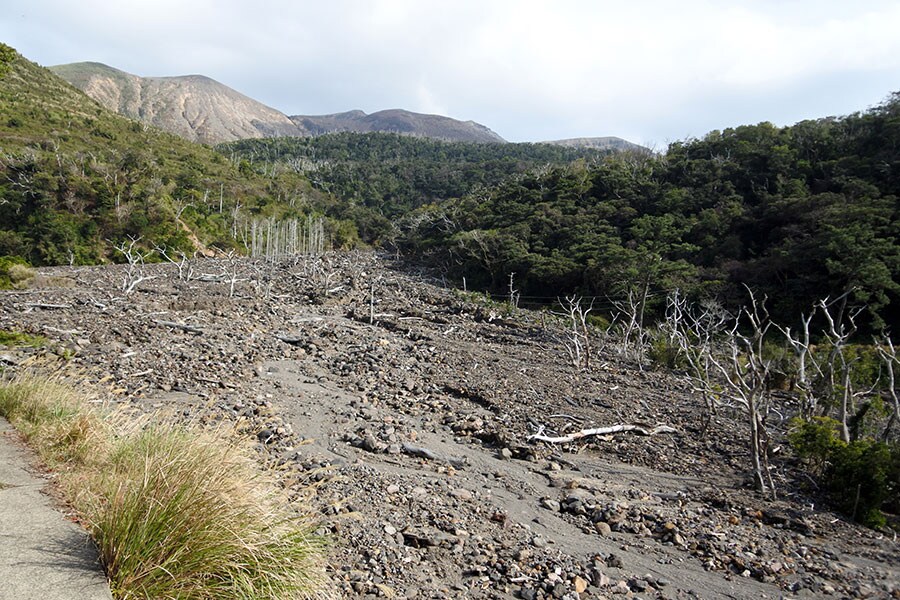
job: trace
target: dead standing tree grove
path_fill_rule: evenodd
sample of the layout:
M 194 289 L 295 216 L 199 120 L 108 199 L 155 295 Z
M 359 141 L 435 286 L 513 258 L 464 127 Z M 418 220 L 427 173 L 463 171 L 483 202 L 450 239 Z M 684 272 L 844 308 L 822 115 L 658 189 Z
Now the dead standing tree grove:
M 692 307 L 679 292 L 672 293 L 667 300 L 666 322 L 661 327 L 685 368 L 693 390 L 701 395 L 704 401 L 704 423 L 701 434 L 706 434 L 712 416 L 720 405 L 728 405 L 729 400 L 741 411 L 748 425 L 748 442 L 754 482 L 758 490 L 776 497 L 776 492 L 768 463 L 768 433 L 766 419 L 769 412 L 771 399 L 769 388 L 772 361 L 768 359 L 765 350 L 769 330 L 773 326 L 765 306 L 766 297 L 759 301 L 748 287 L 750 303 L 732 318 L 715 302 Z M 727 327 L 729 319 L 733 320 L 731 326 Z
M 721 394 L 721 388 L 715 382 L 712 376 L 713 368 L 713 353 L 716 347 L 717 338 L 723 331 L 729 315 L 720 305 L 712 301 L 708 301 L 696 307 L 689 304 L 686 297 L 676 290 L 667 297 L 666 321 L 660 326 L 669 344 L 683 363 L 692 389 L 702 397 L 704 407 L 703 422 L 700 434 L 702 438 L 707 434 L 712 418 L 716 413 Z
M 750 298 L 750 304 L 742 309 L 722 343 L 721 351 L 712 353 L 709 360 L 725 384 L 725 391 L 739 406 L 747 419 L 749 430 L 750 455 L 755 485 L 759 491 L 770 494 L 772 498 L 777 496 L 768 463 L 768 432 L 766 422 L 771 398 L 768 387 L 772 363 L 766 356 L 765 347 L 767 335 L 773 324 L 765 307 L 766 297 L 758 301 L 751 290 L 747 288 Z

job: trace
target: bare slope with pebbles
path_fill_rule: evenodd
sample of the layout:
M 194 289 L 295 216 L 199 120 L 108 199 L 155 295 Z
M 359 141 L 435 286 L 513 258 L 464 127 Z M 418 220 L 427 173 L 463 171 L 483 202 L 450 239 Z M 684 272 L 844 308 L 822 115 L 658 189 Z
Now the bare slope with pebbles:
M 0 293 L 0 327 L 45 335 L 80 380 L 118 404 L 197 420 L 239 422 L 239 432 L 257 438 L 261 459 L 283 468 L 285 484 L 301 495 L 315 483 L 315 501 L 335 539 L 334 579 L 348 597 L 427 598 L 657 598 L 900 597 L 900 556 L 896 542 L 821 511 L 799 491 L 788 456 L 773 459 L 784 500 L 772 502 L 749 490 L 740 415 L 722 415 L 706 438 L 699 438 L 698 401 L 675 376 L 640 370 L 606 349 L 588 373 L 577 373 L 566 358 L 559 326 L 537 314 L 480 304 L 400 270 L 373 254 L 339 254 L 284 263 L 275 268 L 247 261 L 207 261 L 192 263 L 192 281 L 180 280 L 174 264 L 145 267 L 145 275 L 154 275 L 126 297 L 122 292 L 125 267 L 45 270 L 37 289 Z M 624 433 L 560 447 L 529 443 L 528 436 L 540 428 L 557 433 L 618 423 L 667 424 L 677 432 L 646 437 Z M 4 351 L 0 359 L 22 364 L 23 354 Z

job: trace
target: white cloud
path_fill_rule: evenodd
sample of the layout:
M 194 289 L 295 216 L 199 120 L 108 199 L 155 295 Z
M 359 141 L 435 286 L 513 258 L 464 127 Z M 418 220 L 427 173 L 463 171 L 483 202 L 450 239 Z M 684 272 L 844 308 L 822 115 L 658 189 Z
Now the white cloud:
M 900 4 L 889 0 L 858 3 L 805 0 L 697 0 L 667 1 L 519 0 L 334 0 L 330 2 L 279 0 L 152 0 L 81 0 L 10 0 L 0 23 L 0 37 L 43 65 L 95 59 L 141 75 L 203 73 L 290 114 L 401 107 L 479 121 L 515 141 L 590 135 L 620 135 L 657 143 L 732 125 L 766 119 L 781 123 L 798 118 L 854 111 L 889 94 L 900 79 Z

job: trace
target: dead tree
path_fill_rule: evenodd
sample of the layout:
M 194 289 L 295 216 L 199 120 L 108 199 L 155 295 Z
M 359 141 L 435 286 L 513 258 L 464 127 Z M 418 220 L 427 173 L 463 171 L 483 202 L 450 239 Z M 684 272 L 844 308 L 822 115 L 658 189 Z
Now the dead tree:
M 573 366 L 581 371 L 590 369 L 592 354 L 590 330 L 587 321 L 588 314 L 593 310 L 593 301 L 586 309 L 582 304 L 583 298 L 574 295 L 565 298 L 565 302 L 558 300 L 563 312 L 554 314 L 567 320 L 568 325 L 565 331 L 564 344 Z
M 151 280 L 159 277 L 159 275 L 146 275 L 144 272 L 145 259 L 152 255 L 154 251 L 141 251 L 137 245 L 141 238 L 130 237 L 128 242 L 123 242 L 114 248 L 122 254 L 126 261 L 128 266 L 123 281 L 122 289 L 125 295 L 129 295 L 133 292 L 137 285 L 145 281 Z
M 801 314 L 802 329 L 795 338 L 790 327 L 784 328 L 778 327 L 786 337 L 789 344 L 794 351 L 797 361 L 797 373 L 796 386 L 800 394 L 799 406 L 800 418 L 807 419 L 813 416 L 817 408 L 817 395 L 808 371 L 811 367 L 818 379 L 822 374 L 821 366 L 816 354 L 812 350 L 810 331 L 810 324 L 816 311 L 815 305 L 809 315 Z
M 178 251 L 179 259 L 177 262 L 172 256 L 170 256 L 165 245 L 161 246 L 156 245 L 155 248 L 156 253 L 168 262 L 176 266 L 179 280 L 189 282 L 193 273 L 193 269 L 187 264 L 187 257 L 185 253 L 181 251 Z
M 644 359 L 646 347 L 646 333 L 643 327 L 643 307 L 647 298 L 639 297 L 634 287 L 629 287 L 625 300 L 618 300 L 611 302 L 618 313 L 616 317 L 620 322 L 620 328 L 622 333 L 620 353 L 627 358 L 633 358 L 641 366 Z
M 238 267 L 240 263 L 240 259 L 232 249 L 227 255 L 229 271 L 226 281 L 229 283 L 229 297 L 234 297 L 235 287 L 238 282 L 247 281 L 247 278 L 238 278 Z
M 676 289 L 667 299 L 666 319 L 662 326 L 669 342 L 685 366 L 689 381 L 694 391 L 700 395 L 704 402 L 703 421 L 701 437 L 705 436 L 708 431 L 712 418 L 716 413 L 722 391 L 714 378 L 713 356 L 716 340 L 724 331 L 728 315 L 720 305 L 712 301 L 696 306 L 690 305 L 685 297 Z
M 828 325 L 825 334 L 831 348 L 827 361 L 828 387 L 834 400 L 838 401 L 838 419 L 841 429 L 841 437 L 844 442 L 849 442 L 851 437 L 848 425 L 849 414 L 854 411 L 852 379 L 853 364 L 859 359 L 848 357 L 847 346 L 850 339 L 857 330 L 855 319 L 862 312 L 862 308 L 852 309 L 844 318 L 849 290 L 831 302 L 827 297 L 817 304 L 823 313 Z M 838 309 L 832 314 L 836 304 Z M 834 397 L 836 393 L 840 394 L 839 398 Z
M 749 427 L 749 440 L 754 482 L 758 490 L 776 497 L 776 492 L 768 464 L 768 435 L 766 421 L 770 399 L 768 383 L 772 362 L 765 358 L 764 346 L 769 329 L 772 325 L 765 305 L 766 297 L 758 302 L 749 287 L 750 305 L 743 308 L 723 341 L 723 353 L 715 352 L 710 357 L 710 362 L 725 383 L 726 389 L 745 414 Z
M 900 360 L 893 342 L 888 335 L 884 335 L 883 340 L 876 340 L 876 345 L 879 356 L 884 363 L 888 386 L 887 393 L 888 397 L 892 400 L 893 407 L 893 411 L 883 432 L 881 437 L 883 441 L 888 442 L 891 430 L 894 424 L 900 417 L 900 399 L 897 391 L 895 373 L 895 367 L 900 366 Z
M 508 293 L 509 299 L 509 303 L 512 308 L 518 308 L 520 295 L 519 290 L 515 289 L 514 280 L 515 272 L 511 272 L 509 275 Z

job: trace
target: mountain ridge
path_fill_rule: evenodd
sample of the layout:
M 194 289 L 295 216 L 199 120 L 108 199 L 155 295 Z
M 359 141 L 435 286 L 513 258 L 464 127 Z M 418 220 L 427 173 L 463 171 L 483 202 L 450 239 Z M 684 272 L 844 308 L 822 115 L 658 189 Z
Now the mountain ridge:
M 323 115 L 303 115 L 289 116 L 204 75 L 197 74 L 169 77 L 141 77 L 98 62 L 79 62 L 47 67 L 53 72 L 107 108 L 125 116 L 160 128 L 192 141 L 210 144 L 253 138 L 274 137 L 306 137 L 341 131 L 360 132 L 384 131 L 451 141 L 490 143 L 506 143 L 503 138 L 486 126 L 472 121 L 462 121 L 445 116 L 424 114 L 400 109 L 388 109 L 369 114 L 356 110 Z
M 543 141 L 541 143 L 573 148 L 591 148 L 601 150 L 628 151 L 649 152 L 649 149 L 645 147 L 616 136 L 603 136 L 599 137 L 582 137 Z
M 441 115 L 417 113 L 403 109 L 387 109 L 368 114 L 359 109 L 349 111 L 324 115 L 294 115 L 289 118 L 299 126 L 314 135 L 319 135 L 337 132 L 352 132 L 359 133 L 382 132 L 395 133 L 455 141 L 463 141 L 485 143 L 506 143 L 505 139 L 489 128 L 472 120 L 462 121 Z
M 196 74 L 173 77 L 140 77 L 101 63 L 87 62 L 48 67 L 51 71 L 82 90 L 105 107 L 125 116 L 160 128 L 192 141 L 211 143 L 249 138 L 300 135 L 304 133 L 284 114 L 206 76 Z

